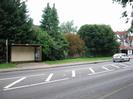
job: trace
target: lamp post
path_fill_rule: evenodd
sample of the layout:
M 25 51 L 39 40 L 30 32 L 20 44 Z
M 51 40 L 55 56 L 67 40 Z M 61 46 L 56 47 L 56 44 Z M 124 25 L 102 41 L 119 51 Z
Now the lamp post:
M 6 63 L 8 63 L 8 39 L 6 39 Z

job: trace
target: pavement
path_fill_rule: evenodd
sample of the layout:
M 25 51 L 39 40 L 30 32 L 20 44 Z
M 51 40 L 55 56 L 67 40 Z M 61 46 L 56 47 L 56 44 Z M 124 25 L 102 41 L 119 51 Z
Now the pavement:
M 110 61 L 112 60 L 100 60 L 98 61 L 84 62 L 75 62 L 71 63 L 57 64 L 51 65 L 47 64 L 44 62 L 38 62 L 34 63 L 36 62 L 28 63 L 22 63 L 16 64 L 18 65 L 14 68 L 0 69 L 0 72 L 4 72 L 19 71 L 27 70 L 42 69 L 53 68 L 60 67 L 73 66 L 85 64 L 93 64 L 105 62 Z

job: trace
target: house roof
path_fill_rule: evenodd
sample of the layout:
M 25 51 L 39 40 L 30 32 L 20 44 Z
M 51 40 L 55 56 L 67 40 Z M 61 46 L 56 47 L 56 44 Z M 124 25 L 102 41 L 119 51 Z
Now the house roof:
M 123 35 L 127 33 L 127 31 L 119 31 L 115 32 L 117 35 Z
M 122 50 L 133 50 L 133 47 L 121 45 L 120 46 L 119 48 Z

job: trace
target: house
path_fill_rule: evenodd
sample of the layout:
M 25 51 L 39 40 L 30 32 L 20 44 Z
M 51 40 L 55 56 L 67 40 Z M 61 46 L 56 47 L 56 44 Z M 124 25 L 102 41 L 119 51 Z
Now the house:
M 133 37 L 132 33 L 130 33 L 126 31 L 118 31 L 114 33 L 117 35 L 117 40 L 120 44 L 120 48 L 119 46 L 121 52 L 124 53 L 128 54 L 129 55 L 133 55 Z
M 42 46 L 38 44 L 13 44 L 9 45 L 9 61 L 12 62 L 29 62 L 36 61 L 37 62 L 42 61 Z

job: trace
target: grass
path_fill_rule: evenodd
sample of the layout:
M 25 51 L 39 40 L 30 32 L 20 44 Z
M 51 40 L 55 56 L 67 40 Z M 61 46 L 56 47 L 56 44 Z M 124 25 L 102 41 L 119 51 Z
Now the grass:
M 16 64 L 10 63 L 2 63 L 4 64 L 0 64 L 0 69 L 13 68 L 17 67 L 16 66 Z
M 104 60 L 108 60 L 112 58 L 113 57 L 95 57 L 91 58 L 78 58 L 66 59 L 62 60 L 50 61 L 45 61 L 45 63 L 53 65 L 51 64 L 62 64 L 67 63 L 80 62 L 90 62 Z

